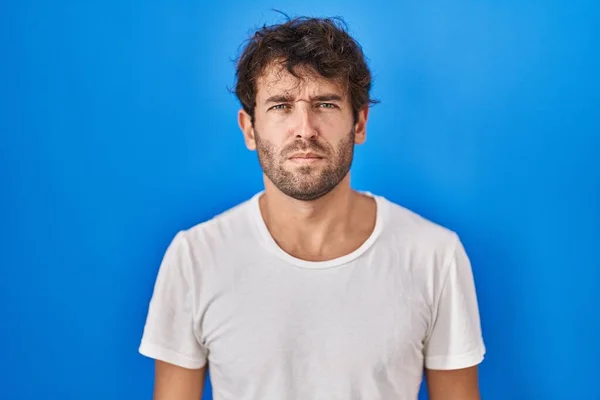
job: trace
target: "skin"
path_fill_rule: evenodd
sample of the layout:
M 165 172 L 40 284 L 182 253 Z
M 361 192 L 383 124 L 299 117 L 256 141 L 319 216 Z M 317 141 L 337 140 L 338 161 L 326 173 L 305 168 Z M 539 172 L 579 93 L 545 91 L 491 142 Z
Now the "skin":
M 197 400 L 201 399 L 203 391 L 207 368 L 195 369 L 188 369 L 158 360 L 155 360 L 155 375 L 153 400 Z
M 351 105 L 342 88 L 334 82 L 316 75 L 309 70 L 298 70 L 303 79 L 299 80 L 275 64 L 258 79 L 254 125 L 250 116 L 243 109 L 238 112 L 238 121 L 248 149 L 257 151 L 263 174 L 265 193 L 259 200 L 263 217 L 272 236 L 283 250 L 296 257 L 311 261 L 321 261 L 339 257 L 357 249 L 368 237 L 374 228 L 376 212 L 374 200 L 351 189 L 349 172 L 355 145 L 364 143 L 369 109 L 365 106 L 358 112 L 358 119 L 354 121 Z
M 478 367 L 474 366 L 466 368 L 454 370 L 431 370 L 425 369 L 426 381 L 430 400 L 481 400 L 478 382 Z
M 306 69 L 299 69 L 301 80 L 274 64 L 258 79 L 254 121 L 242 108 L 238 113 L 238 122 L 248 149 L 256 151 L 262 168 L 265 190 L 259 201 L 262 215 L 273 238 L 283 250 L 295 257 L 310 261 L 323 261 L 343 256 L 358 248 L 371 234 L 375 226 L 376 206 L 374 200 L 351 189 L 349 172 L 352 161 L 354 146 L 365 142 L 369 107 L 361 108 L 355 121 L 349 100 L 341 86 Z M 190 370 L 157 361 L 154 400 L 198 400 L 202 393 L 206 369 Z M 425 370 L 430 400 L 480 400 L 476 366 L 458 370 Z

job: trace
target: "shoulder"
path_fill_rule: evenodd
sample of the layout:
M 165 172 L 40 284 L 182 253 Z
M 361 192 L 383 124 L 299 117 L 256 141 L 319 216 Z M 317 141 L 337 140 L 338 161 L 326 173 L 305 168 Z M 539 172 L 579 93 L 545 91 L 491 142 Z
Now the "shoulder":
M 412 253 L 421 257 L 436 257 L 442 264 L 448 261 L 460 240 L 456 232 L 447 227 L 433 221 L 421 215 L 416 212 L 390 200 L 382 196 L 376 196 L 379 204 L 383 209 L 381 214 L 383 229 L 382 235 L 394 246 L 397 246 L 411 251 Z
M 183 229 L 178 232 L 175 239 L 185 247 L 193 261 L 199 261 L 200 258 L 204 259 L 211 254 L 222 252 L 227 249 L 238 248 L 240 243 L 255 236 L 254 230 L 256 229 L 254 210 L 256 196 L 235 205 L 217 214 L 209 219 L 191 226 Z

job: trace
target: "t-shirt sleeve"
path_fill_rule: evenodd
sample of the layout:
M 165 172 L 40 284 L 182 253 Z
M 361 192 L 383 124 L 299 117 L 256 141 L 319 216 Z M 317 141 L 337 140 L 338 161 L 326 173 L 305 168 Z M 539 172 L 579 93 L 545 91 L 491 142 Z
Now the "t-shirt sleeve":
M 175 236 L 165 253 L 158 272 L 149 306 L 139 350 L 142 355 L 186 368 L 193 369 L 201 368 L 206 364 L 207 352 L 198 339 L 199 336 L 195 330 L 194 287 L 191 275 L 191 262 L 188 244 L 182 231 Z
M 484 359 L 485 347 L 482 336 L 478 305 L 473 275 L 470 261 L 461 242 L 457 237 L 454 251 L 447 268 L 441 285 L 441 289 L 434 312 L 433 323 L 425 343 L 424 351 L 425 355 L 425 367 L 429 369 L 442 370 L 458 369 L 465 368 L 479 364 Z

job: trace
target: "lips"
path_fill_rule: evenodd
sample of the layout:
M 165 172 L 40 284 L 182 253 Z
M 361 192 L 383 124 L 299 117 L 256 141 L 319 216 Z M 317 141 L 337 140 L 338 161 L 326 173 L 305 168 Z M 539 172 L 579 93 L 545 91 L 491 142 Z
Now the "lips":
M 308 160 L 313 159 L 322 159 L 323 157 L 317 154 L 313 153 L 305 153 L 303 154 L 295 154 L 290 157 L 290 159 L 300 159 L 300 160 L 304 159 Z

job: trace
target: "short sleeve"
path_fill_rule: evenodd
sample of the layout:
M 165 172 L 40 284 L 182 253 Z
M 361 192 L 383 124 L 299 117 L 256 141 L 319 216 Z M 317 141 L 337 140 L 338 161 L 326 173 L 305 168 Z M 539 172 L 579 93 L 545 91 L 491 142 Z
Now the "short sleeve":
M 142 355 L 190 369 L 198 369 L 205 365 L 207 358 L 207 351 L 198 340 L 194 327 L 194 286 L 191 277 L 191 263 L 188 246 L 183 232 L 179 232 L 171 242 L 163 258 L 158 272 L 149 306 L 140 346 L 139 351 Z
M 465 368 L 479 364 L 484 358 L 485 348 L 482 336 L 479 311 L 473 275 L 470 261 L 461 242 L 457 236 L 454 252 L 450 259 L 434 313 L 433 323 L 425 343 L 425 365 L 426 369 L 445 370 Z

